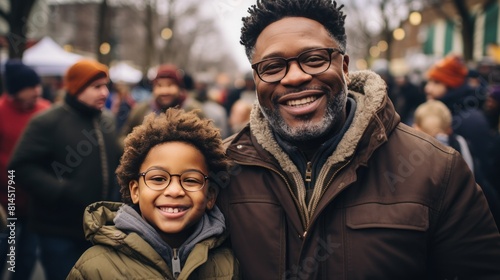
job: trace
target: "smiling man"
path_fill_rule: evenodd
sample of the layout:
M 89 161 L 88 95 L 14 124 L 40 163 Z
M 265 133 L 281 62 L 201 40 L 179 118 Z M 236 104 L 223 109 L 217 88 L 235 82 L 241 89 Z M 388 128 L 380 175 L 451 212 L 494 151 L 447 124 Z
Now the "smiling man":
M 85 240 L 82 228 L 81 217 L 86 206 L 94 201 L 119 199 L 118 187 L 115 181 L 114 172 L 118 164 L 120 153 L 116 140 L 114 120 L 110 112 L 103 111 L 109 92 L 107 85 L 109 81 L 108 74 L 108 67 L 93 60 L 81 60 L 69 68 L 64 78 L 66 94 L 64 102 L 34 117 L 27 126 L 15 150 L 8 169 L 15 170 L 16 180 L 32 197 L 28 223 L 38 236 L 41 262 L 47 279 L 64 279 L 81 254 L 91 245 Z
M 242 274 L 249 279 L 497 279 L 500 274 L 500 237 L 483 194 L 463 159 L 457 152 L 401 123 L 400 119 L 387 95 L 386 85 L 381 77 L 370 71 L 350 72 L 342 7 L 330 0 L 260 0 L 249 9 L 249 15 L 244 18 L 240 41 L 244 46 L 253 71 L 258 100 L 253 107 L 249 126 L 225 141 L 228 156 L 237 163 L 228 187 L 222 189 L 218 203 L 226 217 L 234 251 L 241 264 Z

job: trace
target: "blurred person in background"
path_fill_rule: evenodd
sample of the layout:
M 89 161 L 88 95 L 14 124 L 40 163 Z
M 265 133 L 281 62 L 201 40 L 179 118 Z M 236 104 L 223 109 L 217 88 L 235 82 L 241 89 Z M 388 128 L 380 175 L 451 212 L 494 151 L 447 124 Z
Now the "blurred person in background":
M 59 94 L 60 94 L 62 87 L 62 82 L 63 84 L 62 77 L 60 76 L 44 76 L 46 77 L 42 77 L 42 96 L 43 98 L 48 100 L 52 103 L 58 102 L 60 98 Z
M 85 240 L 81 220 L 85 207 L 91 203 L 103 200 L 119 201 L 119 191 L 114 172 L 119 162 L 120 152 L 116 139 L 115 120 L 109 111 L 103 110 L 109 93 L 108 87 L 108 67 L 93 60 L 81 60 L 71 66 L 64 77 L 66 93 L 63 104 L 56 105 L 33 118 L 26 128 L 14 152 L 8 168 L 16 171 L 16 180 L 34 199 L 30 201 L 29 225 L 37 234 L 39 242 L 41 263 L 47 280 L 65 279 L 71 268 L 81 255 L 91 244 Z
M 476 180 L 481 186 L 483 190 L 498 228 L 500 228 L 500 198 L 497 192 L 490 182 L 485 181 L 485 174 L 486 170 L 477 169 L 477 159 L 471 154 L 468 142 L 461 135 L 454 133 L 452 126 L 452 115 L 448 108 L 441 102 L 437 100 L 429 100 L 417 107 L 415 114 L 413 127 L 437 139 L 443 144 L 451 147 L 459 152 L 475 175 Z
M 175 65 L 169 64 L 159 66 L 156 76 L 152 82 L 152 95 L 150 99 L 140 102 L 134 106 L 120 132 L 119 144 L 123 147 L 123 141 L 128 134 L 132 132 L 133 128 L 141 124 L 145 116 L 151 112 L 159 113 L 164 112 L 169 108 L 177 107 L 189 111 L 195 109 L 200 109 L 199 117 L 204 117 L 203 113 L 201 113 L 201 105 L 191 97 L 187 93 L 184 87 L 183 78 L 179 70 Z
M 147 77 L 143 77 L 136 85 L 132 87 L 131 92 L 131 94 L 134 100 L 138 103 L 146 100 L 150 98 L 151 96 L 151 90 L 152 92 L 151 84 Z
M 488 56 L 484 56 L 478 63 L 475 69 L 482 80 L 483 80 L 488 84 L 496 84 L 500 83 L 500 71 L 499 67 L 492 58 Z
M 451 112 L 452 116 L 452 127 L 454 132 L 462 136 L 469 142 L 472 153 L 478 160 L 478 170 L 483 170 L 486 168 L 490 168 L 488 159 L 493 139 L 489 129 L 489 125 L 481 106 L 483 97 L 482 93 L 476 91 L 476 89 L 470 86 L 467 79 L 468 70 L 461 57 L 451 54 L 436 62 L 431 66 L 427 73 L 428 80 L 424 88 L 427 99 L 434 99 L 443 102 Z
M 466 162 L 471 170 L 474 171 L 474 162 L 467 143 L 463 137 L 453 132 L 452 125 L 452 118 L 451 113 L 447 107 L 442 102 L 435 100 L 429 100 L 415 108 L 413 127 L 437 139 L 442 143 L 453 148 L 459 152 L 460 152 Z
M 400 115 L 402 122 L 408 125 L 412 125 L 413 121 L 414 112 L 418 106 L 426 101 L 426 97 L 419 86 L 416 85 L 411 82 L 408 75 L 401 75 L 395 77 L 394 84 L 395 82 L 394 91 L 396 92 L 393 94 L 397 96 L 395 106 L 396 106 L 396 110 Z
M 500 121 L 500 85 L 493 85 L 489 87 L 488 92 L 484 106 L 484 111 L 489 123 L 490 128 L 493 132 L 498 133 L 500 132 L 500 125 L 499 127 Z
M 249 72 L 244 75 L 244 83 L 242 87 L 237 87 L 232 89 L 228 91 L 227 97 L 223 104 L 225 108 L 228 115 L 230 114 L 233 104 L 238 100 L 242 99 L 247 101 L 251 104 L 256 100 L 255 83 L 253 79 L 253 73 Z
M 37 259 L 37 250 L 38 246 L 36 235 L 27 228 L 28 210 L 28 204 L 29 196 L 19 184 L 16 170 L 13 171 L 15 185 L 8 187 L 8 171 L 7 164 L 22 133 L 29 121 L 34 115 L 47 109 L 51 106 L 50 102 L 42 98 L 42 89 L 40 77 L 33 69 L 23 64 L 21 60 L 13 59 L 6 61 L 4 75 L 5 92 L 0 98 L 0 175 L 0 202 L 6 210 L 10 202 L 15 205 L 16 229 L 16 272 L 8 274 L 11 279 L 29 279 Z M 2 238 L 0 242 L 0 273 L 2 273 L 8 248 L 7 240 Z
M 499 124 L 500 120 L 500 85 L 496 84 L 489 87 L 488 93 L 484 107 L 484 111 L 488 119 L 490 126 L 490 130 L 493 135 L 493 140 L 489 154 L 488 158 L 489 162 L 487 169 L 485 171 L 486 175 L 500 198 L 500 174 L 499 170 L 500 164 L 500 128 Z
M 231 133 L 233 134 L 238 132 L 245 127 L 248 123 L 250 119 L 250 114 L 252 109 L 253 103 L 250 103 L 245 100 L 238 100 L 232 105 L 229 117 L 229 125 L 231 129 Z
M 469 67 L 468 72 L 466 78 L 466 82 L 470 88 L 474 91 L 474 96 L 476 97 L 477 101 L 477 106 L 479 109 L 483 108 L 486 101 L 487 92 L 488 88 L 488 82 L 481 76 L 477 70 L 478 69 L 470 68 Z
M 225 216 L 233 250 L 240 263 L 242 274 L 249 279 L 496 279 L 500 276 L 500 237 L 486 200 L 472 173 L 458 152 L 441 144 L 435 139 L 403 124 L 387 94 L 387 85 L 381 77 L 372 71 L 349 71 L 350 58 L 347 53 L 346 16 L 342 6 L 331 0 L 259 0 L 248 9 L 248 15 L 243 18 L 240 41 L 252 66 L 258 102 L 252 109 L 249 125 L 225 141 L 227 155 L 237 163 L 227 187 L 221 189 L 218 204 Z
M 185 85 L 186 89 L 195 100 L 199 102 L 203 113 L 207 119 L 211 119 L 214 123 L 214 124 L 220 131 L 223 138 L 230 136 L 228 122 L 228 117 L 224 107 L 220 104 L 209 97 L 208 92 L 208 83 L 204 81 L 196 80 L 190 75 L 186 73 L 183 80 Z
M 131 94 L 131 89 L 129 84 L 122 82 L 113 83 L 113 94 L 111 94 L 110 110 L 114 115 L 116 119 L 116 128 L 118 132 L 119 132 L 127 120 L 130 113 L 136 103 Z
M 387 93 L 389 98 L 392 102 L 393 104 L 397 104 L 399 96 L 397 95 L 395 78 L 392 72 L 388 69 L 387 65 L 384 65 L 380 67 L 375 67 L 372 70 L 382 78 L 386 84 L 387 88 Z

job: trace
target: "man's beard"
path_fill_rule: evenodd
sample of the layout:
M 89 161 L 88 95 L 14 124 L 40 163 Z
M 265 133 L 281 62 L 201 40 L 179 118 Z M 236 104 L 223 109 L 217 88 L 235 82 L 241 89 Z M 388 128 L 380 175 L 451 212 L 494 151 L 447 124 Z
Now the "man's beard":
M 286 141 L 293 143 L 309 141 L 317 139 L 322 137 L 329 133 L 332 127 L 337 127 L 339 122 L 343 120 L 343 113 L 347 100 L 347 88 L 344 82 L 344 88 L 334 96 L 330 94 L 326 94 L 327 100 L 327 107 L 323 119 L 317 123 L 313 123 L 309 120 L 305 120 L 299 125 L 295 127 L 290 127 L 285 121 L 280 114 L 278 102 L 273 102 L 273 108 L 264 108 L 263 106 L 259 105 L 263 114 L 269 122 L 274 132 L 275 132 Z

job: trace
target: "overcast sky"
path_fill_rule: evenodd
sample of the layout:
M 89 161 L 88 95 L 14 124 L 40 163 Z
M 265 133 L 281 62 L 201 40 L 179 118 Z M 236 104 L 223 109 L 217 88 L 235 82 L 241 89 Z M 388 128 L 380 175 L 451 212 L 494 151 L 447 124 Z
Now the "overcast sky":
M 242 24 L 241 18 L 247 15 L 247 9 L 257 1 L 254 0 L 210 0 L 205 3 L 210 3 L 207 10 L 214 14 L 217 22 L 224 34 L 226 39 L 226 42 L 230 47 L 239 64 L 242 71 L 250 70 L 250 66 L 245 54 L 243 46 L 239 45 L 240 32 Z

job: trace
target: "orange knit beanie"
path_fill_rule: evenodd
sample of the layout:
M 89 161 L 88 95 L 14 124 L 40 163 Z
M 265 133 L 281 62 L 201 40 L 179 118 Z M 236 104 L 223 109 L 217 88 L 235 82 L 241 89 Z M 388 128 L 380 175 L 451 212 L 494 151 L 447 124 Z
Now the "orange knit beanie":
M 464 83 L 468 72 L 468 69 L 459 56 L 453 55 L 449 55 L 439 61 L 430 68 L 427 74 L 428 78 L 442 83 L 450 88 L 454 88 L 458 87 Z
M 105 65 L 93 60 L 80 60 L 69 68 L 66 73 L 64 81 L 66 91 L 72 95 L 76 95 L 83 91 L 87 87 L 93 82 L 101 78 L 108 78 L 108 67 Z

